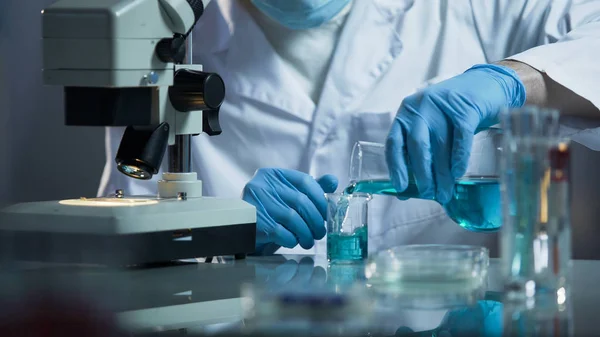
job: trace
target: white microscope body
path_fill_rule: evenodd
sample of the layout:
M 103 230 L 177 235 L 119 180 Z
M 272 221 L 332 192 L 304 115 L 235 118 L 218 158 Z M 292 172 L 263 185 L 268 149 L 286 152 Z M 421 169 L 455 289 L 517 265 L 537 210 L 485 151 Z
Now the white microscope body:
M 240 199 L 221 199 L 202 196 L 202 183 L 191 169 L 191 137 L 203 132 L 213 135 L 219 134 L 218 112 L 225 95 L 224 83 L 217 74 L 204 73 L 200 65 L 182 64 L 186 53 L 185 41 L 203 11 L 202 0 L 60 0 L 43 12 L 44 84 L 64 86 L 66 125 L 85 126 L 127 126 L 116 160 L 119 170 L 133 179 L 148 179 L 158 172 L 164 153 L 169 149 L 169 171 L 158 184 L 158 196 L 129 196 L 126 191 L 116 191 L 114 197 L 93 198 L 27 203 L 10 206 L 0 212 L 1 253 L 6 257 L 16 260 L 113 264 L 125 265 L 222 255 L 244 256 L 254 250 L 256 231 L 256 209 Z

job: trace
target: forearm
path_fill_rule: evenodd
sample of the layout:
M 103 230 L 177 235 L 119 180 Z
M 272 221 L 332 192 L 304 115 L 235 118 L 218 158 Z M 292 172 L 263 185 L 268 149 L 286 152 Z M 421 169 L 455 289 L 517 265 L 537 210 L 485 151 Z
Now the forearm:
M 504 60 L 496 63 L 510 68 L 514 70 L 525 85 L 527 94 L 526 104 L 553 108 L 557 109 L 564 115 L 596 118 L 600 118 L 600 111 L 589 101 L 553 80 L 547 75 L 522 62 L 510 60 Z

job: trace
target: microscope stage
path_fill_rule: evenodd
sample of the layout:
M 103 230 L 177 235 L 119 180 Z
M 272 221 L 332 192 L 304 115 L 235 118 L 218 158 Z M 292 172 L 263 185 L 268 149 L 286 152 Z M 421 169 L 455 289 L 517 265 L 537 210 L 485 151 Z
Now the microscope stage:
M 113 264 L 133 264 L 157 262 L 199 257 L 226 255 L 242 255 L 253 252 L 256 233 L 256 212 L 254 207 L 239 199 L 225 199 L 202 197 L 184 200 L 147 198 L 113 198 L 79 199 L 18 204 L 6 208 L 0 212 L 0 235 L 7 240 L 2 243 L 3 254 L 19 260 Z
M 98 198 L 40 202 L 17 204 L 4 209 L 0 216 L 0 230 L 53 232 L 58 233 L 80 233 L 106 235 L 122 235 L 208 227 L 227 226 L 248 223 L 255 223 L 256 217 L 254 207 L 239 199 L 224 199 L 205 197 L 184 200 L 147 198 Z

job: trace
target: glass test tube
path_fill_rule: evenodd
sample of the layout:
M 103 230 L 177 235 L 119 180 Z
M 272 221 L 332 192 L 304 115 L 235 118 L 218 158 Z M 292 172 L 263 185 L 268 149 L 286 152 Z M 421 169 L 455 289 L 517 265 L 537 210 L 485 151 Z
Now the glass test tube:
M 368 203 L 371 199 L 370 195 L 361 193 L 349 194 L 332 193 L 326 195 L 328 204 L 327 221 L 327 258 L 330 263 L 346 263 L 361 262 L 368 257 Z
M 531 298 L 546 294 L 557 296 L 566 296 L 571 252 L 571 237 L 569 216 L 568 145 L 558 136 L 559 122 L 559 111 L 532 107 L 526 107 L 505 112 L 502 116 L 502 126 L 505 133 L 502 160 L 502 172 L 503 228 L 501 236 L 501 245 L 505 288 L 509 299 L 520 299 Z

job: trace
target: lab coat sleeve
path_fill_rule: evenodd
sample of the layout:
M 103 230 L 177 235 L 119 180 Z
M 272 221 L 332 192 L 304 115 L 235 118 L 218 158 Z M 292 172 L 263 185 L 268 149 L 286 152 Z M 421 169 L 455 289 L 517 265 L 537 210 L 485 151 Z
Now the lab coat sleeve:
M 549 1 L 549 10 L 545 14 L 547 18 L 540 37 L 541 45 L 507 58 L 528 64 L 539 71 L 544 72 L 555 81 L 591 102 L 595 106 L 600 109 L 600 64 L 598 56 L 600 52 L 600 1 L 596 0 Z M 595 125 L 578 122 L 575 128 L 583 132 L 577 141 L 591 148 L 600 150 L 600 129 Z
M 107 127 L 105 133 L 105 145 L 106 161 L 100 184 L 97 195 L 103 197 L 114 194 L 118 189 L 122 189 L 126 195 L 148 195 L 157 196 L 157 183 L 162 174 L 162 170 L 156 175 L 152 179 L 143 181 L 128 177 L 118 171 L 115 159 L 115 157 L 125 128 Z M 163 166 L 165 165 L 163 160 Z

